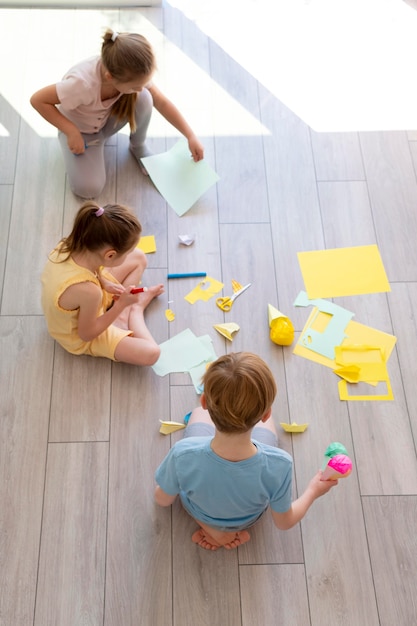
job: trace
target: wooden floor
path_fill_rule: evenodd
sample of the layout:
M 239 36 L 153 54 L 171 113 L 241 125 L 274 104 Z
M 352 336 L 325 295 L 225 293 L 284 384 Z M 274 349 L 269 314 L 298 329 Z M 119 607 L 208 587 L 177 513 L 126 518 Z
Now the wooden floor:
M 417 625 L 416 583 L 417 579 L 417 403 L 415 359 L 417 352 L 417 131 L 316 133 L 178 10 L 168 5 L 156 9 L 95 11 L 0 10 L 2 67 L 0 106 L 0 337 L 0 626 L 338 626 Z M 187 373 L 159 377 L 151 370 L 66 354 L 49 338 L 41 312 L 39 276 L 49 250 L 68 231 L 80 202 L 68 190 L 57 139 L 27 104 L 33 90 L 57 80 L 71 64 L 97 51 L 103 26 L 146 33 L 157 50 L 160 70 L 156 81 L 181 108 L 204 141 L 207 159 L 222 179 L 181 219 L 141 174 L 127 149 L 127 135 L 121 134 L 107 146 L 109 181 L 99 200 L 130 204 L 143 223 L 143 233 L 155 235 L 158 251 L 150 256 L 144 283 L 166 282 L 166 273 L 201 270 L 224 282 L 228 294 L 232 278 L 253 286 L 235 303 L 232 314 L 224 315 L 211 300 L 190 305 L 182 298 L 196 283 L 192 279 L 167 284 L 167 294 L 151 305 L 146 320 L 159 343 L 189 327 L 197 336 L 210 334 L 218 357 L 228 351 L 257 351 L 273 369 L 279 389 L 273 417 L 278 422 L 310 423 L 304 435 L 280 434 L 280 445 L 294 456 L 296 492 L 301 493 L 321 463 L 324 449 L 332 441 L 343 441 L 354 461 L 354 474 L 314 505 L 300 525 L 285 533 L 274 529 L 268 514 L 253 530 L 251 542 L 235 551 L 204 552 L 189 541 L 195 525 L 177 504 L 166 510 L 153 505 L 153 472 L 179 434 L 164 436 L 159 433 L 159 419 L 181 420 L 199 401 Z M 391 293 L 339 298 L 337 302 L 355 313 L 355 320 L 397 336 L 398 342 L 387 364 L 395 396 L 394 402 L 340 402 L 335 377 L 331 371 L 270 342 L 266 308 L 269 302 L 290 316 L 299 335 L 310 311 L 294 309 L 294 298 L 304 287 L 296 252 L 377 243 L 391 284 Z M 177 139 L 155 114 L 148 143 L 155 152 L 163 151 Z M 213 329 L 213 323 L 236 321 L 241 327 L 231 345 Z M 196 233 L 194 246 L 179 247 L 178 234 Z M 169 299 L 177 318 L 169 324 L 164 315 Z

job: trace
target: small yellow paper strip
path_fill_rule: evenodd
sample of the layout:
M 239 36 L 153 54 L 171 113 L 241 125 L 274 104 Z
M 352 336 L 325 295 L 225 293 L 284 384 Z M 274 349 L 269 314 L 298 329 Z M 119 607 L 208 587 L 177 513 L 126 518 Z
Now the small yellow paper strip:
M 229 323 L 219 324 L 213 326 L 219 333 L 230 341 L 234 340 L 233 339 L 232 333 L 234 333 L 240 330 L 240 328 L 238 324 L 231 322 L 233 323 Z
M 184 429 L 187 426 L 183 423 L 180 423 L 172 421 L 165 421 L 159 420 L 161 424 L 159 432 L 162 434 L 170 434 L 178 430 Z
M 166 309 L 165 311 L 165 315 L 166 319 L 170 322 L 174 320 L 175 318 L 175 313 L 170 309 Z

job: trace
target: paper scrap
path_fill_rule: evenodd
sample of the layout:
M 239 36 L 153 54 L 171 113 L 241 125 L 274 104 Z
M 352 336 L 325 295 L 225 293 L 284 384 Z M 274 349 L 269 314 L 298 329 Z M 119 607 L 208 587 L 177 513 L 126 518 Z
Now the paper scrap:
M 159 432 L 163 434 L 170 434 L 181 429 L 183 429 L 187 426 L 183 423 L 180 423 L 172 421 L 165 421 L 159 420 L 161 424 Z
M 155 237 L 154 235 L 149 235 L 147 236 L 142 236 L 139 241 L 136 247 L 143 251 L 145 253 L 153 253 L 157 251 Z
M 199 365 L 206 362 L 211 358 L 212 353 L 201 339 L 195 336 L 191 329 L 186 329 L 160 345 L 161 352 L 158 360 L 152 367 L 155 373 L 160 376 L 164 376 L 169 373 L 174 372 L 186 372 Z
M 180 244 L 187 246 L 189 246 L 193 244 L 195 240 L 196 235 L 194 234 L 190 235 L 186 234 L 182 235 L 178 235 L 179 241 L 180 239 Z
M 178 215 L 181 216 L 188 211 L 203 194 L 214 184 L 219 180 L 219 176 L 208 164 L 204 159 L 198 162 L 194 162 L 189 151 L 188 144 L 185 139 L 180 139 L 171 149 L 164 153 L 142 158 L 141 160 L 157 189 Z
M 221 324 L 213 325 L 213 328 L 217 330 L 220 334 L 230 341 L 234 340 L 232 334 L 240 330 L 240 326 L 236 323 L 230 322 L 232 323 L 225 323 Z
M 200 395 L 203 391 L 203 386 L 202 379 L 208 366 L 217 359 L 217 356 L 213 344 L 211 337 L 208 335 L 204 335 L 199 337 L 200 342 L 205 346 L 209 355 L 206 360 L 202 363 L 190 369 L 189 372 L 192 381 L 197 394 Z
M 166 309 L 165 311 L 165 315 L 166 319 L 170 322 L 174 320 L 175 318 L 175 313 L 170 309 Z
M 344 376 L 338 385 L 340 400 L 393 400 L 393 395 L 386 364 L 386 357 L 385 350 L 379 346 L 359 345 L 348 345 L 336 347 L 335 352 L 335 358 L 337 365 L 345 366 L 355 365 L 358 369 L 357 379 L 354 383 L 363 382 L 367 382 L 374 385 L 383 382 L 386 384 L 386 393 L 382 395 L 377 393 L 371 394 L 358 394 L 350 395 L 349 392 L 348 379 Z M 335 373 L 339 374 L 336 367 Z
M 379 250 L 376 244 L 372 245 L 303 252 L 297 254 L 306 290 L 309 298 L 323 298 L 391 291 Z
M 199 282 L 195 288 L 184 297 L 190 304 L 194 304 L 198 300 L 207 301 L 222 290 L 224 284 L 209 276 L 207 276 L 203 281 Z

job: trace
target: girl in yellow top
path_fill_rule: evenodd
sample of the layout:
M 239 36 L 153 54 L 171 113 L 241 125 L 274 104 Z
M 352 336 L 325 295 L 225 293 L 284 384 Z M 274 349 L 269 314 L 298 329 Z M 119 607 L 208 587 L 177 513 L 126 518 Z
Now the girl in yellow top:
M 147 264 L 145 254 L 136 247 L 142 230 L 138 219 L 125 206 L 109 204 L 101 207 L 89 200 L 78 210 L 71 234 L 62 239 L 50 255 L 42 275 L 42 305 L 49 332 L 69 353 L 106 357 L 118 361 L 139 365 L 153 365 L 161 354 L 159 347 L 147 328 L 144 319 L 144 310 L 152 299 L 165 291 L 162 284 L 150 287 L 142 293 L 131 294 L 131 290 L 139 284 Z

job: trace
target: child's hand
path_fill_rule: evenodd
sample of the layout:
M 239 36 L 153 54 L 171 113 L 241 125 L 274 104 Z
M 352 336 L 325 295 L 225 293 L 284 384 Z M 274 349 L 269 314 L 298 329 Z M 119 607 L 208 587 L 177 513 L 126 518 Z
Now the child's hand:
M 111 281 L 107 279 L 103 276 L 100 271 L 98 278 L 102 288 L 107 292 L 114 295 L 118 296 L 126 291 L 126 288 L 122 284 Z
M 68 147 L 71 152 L 76 155 L 83 154 L 85 151 L 85 144 L 84 139 L 78 129 L 74 128 L 67 136 L 67 141 Z
M 204 158 L 204 147 L 195 135 L 191 135 L 188 139 L 188 145 L 194 161 L 197 162 Z
M 313 492 L 315 500 L 316 499 L 327 493 L 330 489 L 338 484 L 338 480 L 321 480 L 322 472 L 320 469 L 310 482 L 308 488 Z

